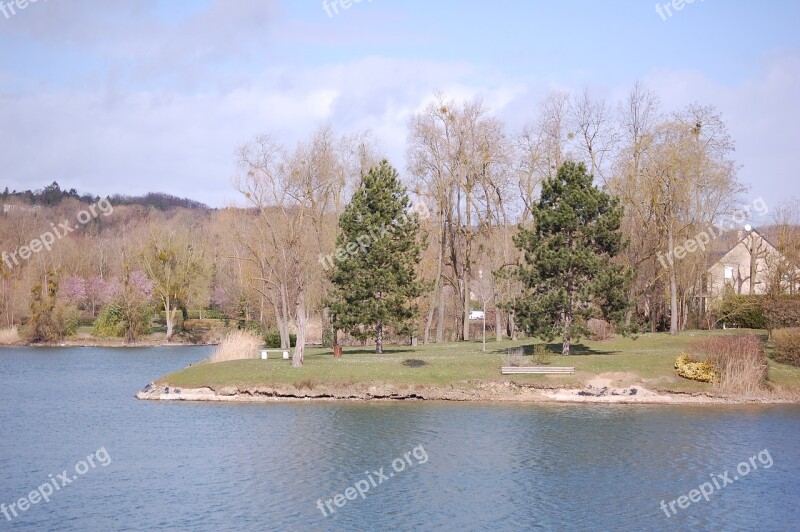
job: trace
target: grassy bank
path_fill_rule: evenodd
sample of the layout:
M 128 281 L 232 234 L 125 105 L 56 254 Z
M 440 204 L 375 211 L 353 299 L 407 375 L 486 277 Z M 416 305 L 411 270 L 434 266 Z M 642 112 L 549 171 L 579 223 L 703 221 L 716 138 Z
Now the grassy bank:
M 580 386 L 596 375 L 607 374 L 620 386 L 639 384 L 654 390 L 685 392 L 712 391 L 712 385 L 683 379 L 677 376 L 674 366 L 676 358 L 688 348 L 693 341 L 714 334 L 741 334 L 743 331 L 695 331 L 672 337 L 667 334 L 644 334 L 635 339 L 622 337 L 602 342 L 583 341 L 573 347 L 573 354 L 566 357 L 560 355 L 560 345 L 552 344 L 547 346 L 553 353 L 550 359 L 550 366 L 575 366 L 576 374 L 572 376 L 500 376 L 500 369 L 508 348 L 542 343 L 537 340 L 528 339 L 516 341 L 488 342 L 485 354 L 480 342 L 453 343 L 412 347 L 388 347 L 383 355 L 377 355 L 369 349 L 345 348 L 344 358 L 334 359 L 329 349 L 310 349 L 306 352 L 304 368 L 292 368 L 290 362 L 280 359 L 231 361 L 214 364 L 200 363 L 161 378 L 158 384 L 188 388 L 236 386 L 240 389 L 281 384 L 312 388 L 318 384 L 361 384 L 365 383 L 469 388 L 477 382 L 512 382 L 551 386 Z M 770 361 L 770 385 L 781 390 L 800 390 L 800 369 Z M 410 367 L 402 363 L 409 359 L 423 360 L 425 364 L 418 367 Z

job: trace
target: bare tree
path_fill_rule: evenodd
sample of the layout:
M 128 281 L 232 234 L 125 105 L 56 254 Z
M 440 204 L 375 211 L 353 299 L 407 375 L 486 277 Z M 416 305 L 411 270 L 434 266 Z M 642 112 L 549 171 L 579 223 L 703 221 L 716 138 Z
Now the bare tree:
M 790 198 L 773 208 L 772 213 L 771 242 L 776 248 L 779 253 L 767 255 L 767 292 L 775 294 L 786 293 L 792 295 L 797 294 L 800 287 L 800 201 L 796 198 Z
M 587 88 L 580 95 L 572 97 L 569 101 L 569 130 L 575 137 L 578 152 L 582 154 L 591 174 L 605 182 L 606 178 L 605 162 L 614 149 L 617 142 L 617 135 L 608 105 L 604 100 L 593 100 Z
M 298 332 L 293 357 L 293 366 L 302 367 L 306 337 L 306 331 L 311 310 L 309 297 L 312 283 L 322 279 L 317 258 L 324 247 L 326 216 L 335 212 L 346 182 L 346 172 L 343 168 L 339 142 L 330 126 L 322 126 L 312 136 L 309 142 L 299 144 L 291 154 L 268 135 L 260 136 L 252 143 L 241 147 L 238 161 L 240 172 L 234 182 L 235 187 L 243 194 L 254 208 L 254 212 L 245 214 L 243 229 L 236 236 L 247 251 L 246 259 L 254 265 L 258 274 L 257 289 L 272 305 L 280 333 L 282 346 L 289 348 L 289 324 L 293 321 Z
M 429 104 L 424 111 L 413 117 L 410 124 L 408 157 L 410 170 L 417 180 L 417 190 L 435 206 L 439 254 L 434 297 L 438 298 L 438 309 L 436 339 L 442 341 L 445 312 L 445 286 L 449 284 L 459 295 L 460 335 L 463 340 L 469 340 L 470 283 L 473 277 L 474 249 L 477 234 L 481 231 L 489 202 L 498 193 L 497 176 L 507 173 L 508 158 L 503 123 L 490 115 L 481 102 L 465 102 L 460 105 L 438 94 L 435 101 Z M 435 307 L 431 304 L 425 329 L 429 337 Z
M 736 180 L 736 167 L 729 157 L 734 147 L 724 123 L 713 108 L 690 105 L 656 128 L 653 143 L 644 162 L 643 174 L 648 184 L 648 197 L 654 206 L 656 227 L 667 236 L 666 263 L 669 279 L 670 301 L 670 331 L 673 335 L 679 332 L 678 285 L 678 261 L 684 257 L 675 254 L 680 239 L 686 240 L 692 238 L 698 228 L 706 226 L 732 210 L 733 203 L 744 189 Z M 690 279 L 685 283 L 687 295 L 690 285 L 696 285 L 696 279 Z

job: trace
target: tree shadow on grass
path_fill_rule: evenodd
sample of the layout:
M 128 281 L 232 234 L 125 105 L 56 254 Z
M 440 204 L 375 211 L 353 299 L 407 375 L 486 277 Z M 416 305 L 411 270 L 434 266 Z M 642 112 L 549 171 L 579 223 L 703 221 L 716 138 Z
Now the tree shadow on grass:
M 621 350 L 603 350 L 593 349 L 581 344 L 571 344 L 570 351 L 570 356 L 603 355 L 611 355 L 620 354 Z M 562 343 L 551 343 L 547 344 L 530 344 L 521 346 L 523 349 L 523 356 L 532 356 L 535 352 L 536 346 L 544 346 L 548 354 L 553 355 L 561 355 L 562 347 Z
M 394 346 L 390 347 L 384 346 L 384 350 L 382 354 L 377 354 L 374 347 L 343 347 L 343 356 L 352 355 L 375 355 L 379 357 L 384 356 L 411 354 L 418 353 L 415 349 L 409 346 L 405 347 L 400 347 Z M 322 353 L 325 354 L 332 354 L 332 350 Z

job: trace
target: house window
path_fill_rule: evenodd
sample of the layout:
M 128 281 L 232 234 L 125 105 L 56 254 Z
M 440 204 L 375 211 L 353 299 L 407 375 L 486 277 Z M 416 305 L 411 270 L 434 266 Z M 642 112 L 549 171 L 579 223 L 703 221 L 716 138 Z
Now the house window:
M 728 280 L 732 280 L 733 278 L 733 267 L 731 266 L 725 266 L 724 275 L 724 279 Z

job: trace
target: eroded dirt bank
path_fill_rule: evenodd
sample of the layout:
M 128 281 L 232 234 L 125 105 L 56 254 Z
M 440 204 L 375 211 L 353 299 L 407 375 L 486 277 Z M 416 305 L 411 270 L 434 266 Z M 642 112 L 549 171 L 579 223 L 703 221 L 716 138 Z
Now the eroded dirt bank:
M 544 402 L 578 403 L 649 404 L 748 404 L 797 403 L 796 398 L 770 396 L 746 398 L 735 398 L 709 395 L 651 391 L 640 386 L 631 386 L 624 388 L 613 388 L 606 385 L 603 379 L 599 378 L 578 389 L 544 388 L 508 382 L 486 382 L 472 383 L 466 388 L 376 384 L 348 385 L 319 384 L 310 389 L 291 385 L 267 385 L 241 389 L 230 386 L 213 389 L 209 387 L 193 388 L 182 388 L 151 383 L 135 395 L 140 400 L 235 402 L 324 401 L 340 400 L 363 401 L 420 400 L 445 401 L 465 401 L 539 403 Z

